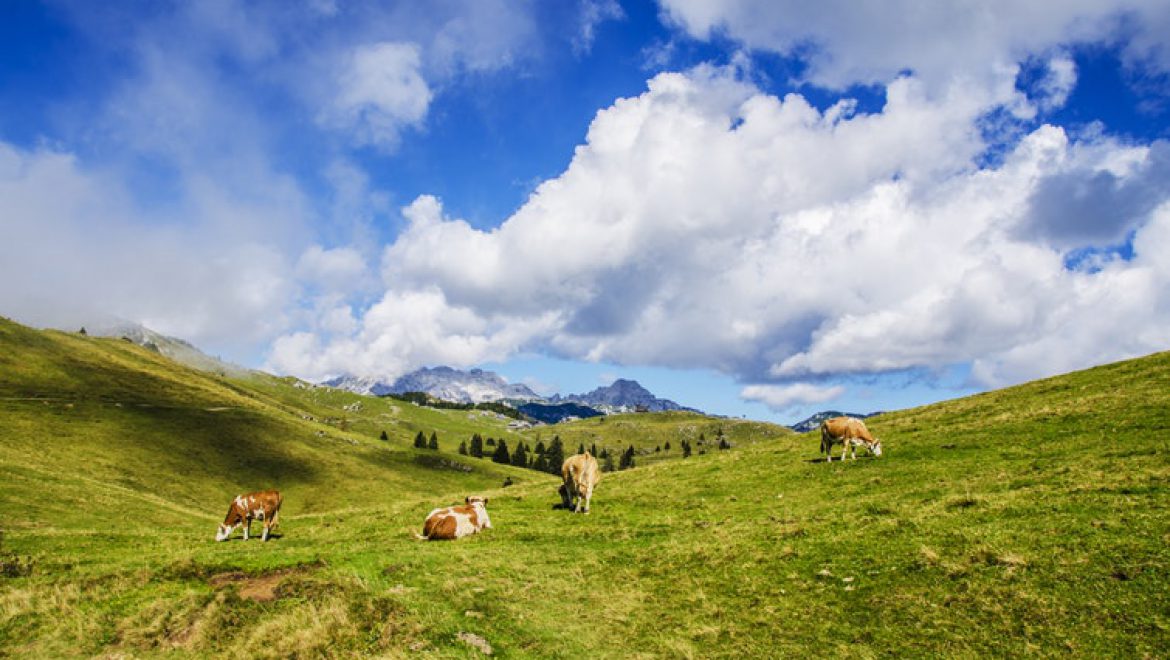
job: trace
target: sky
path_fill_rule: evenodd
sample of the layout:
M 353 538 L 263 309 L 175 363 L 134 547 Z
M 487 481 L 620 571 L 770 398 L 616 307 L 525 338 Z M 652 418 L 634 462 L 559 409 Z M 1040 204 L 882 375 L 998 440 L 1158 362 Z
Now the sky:
M 364 2 L 358 0 L 138 2 L 8 0 L 0 12 L 0 315 L 34 326 L 69 329 L 123 319 L 175 336 L 241 365 L 316 381 L 344 374 L 390 379 L 423 366 L 484 367 L 544 393 L 576 393 L 633 377 L 658 395 L 708 412 L 791 423 L 824 408 L 863 412 L 904 408 L 1170 349 L 1170 26 L 1170 0 L 955 1 L 633 0 Z

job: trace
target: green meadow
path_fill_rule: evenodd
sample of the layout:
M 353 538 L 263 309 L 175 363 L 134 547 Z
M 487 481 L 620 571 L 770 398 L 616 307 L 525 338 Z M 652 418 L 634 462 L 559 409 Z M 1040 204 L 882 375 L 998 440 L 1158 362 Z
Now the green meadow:
M 31 329 L 0 319 L 0 657 L 421 657 L 610 658 L 1047 656 L 1156 658 L 1170 656 L 1170 359 L 1165 353 L 867 420 L 886 450 L 883 457 L 824 463 L 816 434 L 797 435 L 772 425 L 678 413 L 616 416 L 510 433 L 506 420 L 467 411 L 435 410 L 262 375 L 234 378 L 188 369 L 126 341 Z M 559 435 L 570 453 L 579 445 L 639 449 L 635 469 L 605 474 L 586 517 L 555 508 L 559 478 L 460 455 L 454 450 L 473 433 L 527 443 Z M 214 543 L 214 531 L 234 494 L 271 486 L 286 496 L 274 539 Z M 473 493 L 488 496 L 493 529 L 455 542 L 415 541 L 427 512 Z M 681 439 L 713 438 L 720 428 L 733 446 L 681 457 Z M 439 437 L 440 451 L 415 450 L 410 442 L 419 431 Z

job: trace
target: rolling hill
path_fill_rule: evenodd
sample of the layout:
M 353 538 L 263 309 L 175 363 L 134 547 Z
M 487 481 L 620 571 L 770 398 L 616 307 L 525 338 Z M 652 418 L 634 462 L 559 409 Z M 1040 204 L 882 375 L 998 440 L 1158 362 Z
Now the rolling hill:
M 228 378 L 192 371 L 128 342 L 32 330 L 0 320 L 0 655 L 40 657 L 87 655 L 478 657 L 486 647 L 503 657 L 752 657 L 1001 656 L 1164 657 L 1170 654 L 1170 497 L 1170 354 L 1161 354 L 872 419 L 871 427 L 885 444 L 885 456 L 825 464 L 818 456 L 816 435 L 751 431 L 750 423 L 665 413 L 584 420 L 554 427 L 571 450 L 580 436 L 619 446 L 721 424 L 736 446 L 680 460 L 639 461 L 640 468 L 604 476 L 587 517 L 556 510 L 556 478 L 464 457 L 450 450 L 471 431 L 511 438 L 502 419 L 408 405 L 266 376 Z M 212 542 L 215 525 L 235 492 L 272 484 L 287 492 L 281 528 L 273 542 Z M 487 494 L 494 528 L 457 543 L 425 543 L 412 539 L 427 511 L 471 492 Z M 413 450 L 409 441 L 418 430 L 438 432 L 442 451 Z M 506 475 L 518 485 L 495 488 Z

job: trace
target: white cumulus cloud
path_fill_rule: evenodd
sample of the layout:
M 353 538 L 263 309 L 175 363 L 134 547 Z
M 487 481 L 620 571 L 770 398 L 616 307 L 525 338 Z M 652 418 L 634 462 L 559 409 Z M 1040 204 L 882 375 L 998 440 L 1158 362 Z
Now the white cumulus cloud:
M 321 120 L 325 125 L 350 131 L 355 142 L 390 149 L 397 147 L 403 128 L 419 125 L 425 117 L 432 98 L 432 91 L 420 72 L 421 60 L 419 47 L 413 43 L 380 42 L 356 47 L 344 60 L 338 76 L 336 93 L 331 103 L 322 114 Z
M 774 411 L 782 412 L 800 405 L 809 404 L 818 404 L 830 401 L 842 395 L 845 391 L 844 386 L 818 386 L 806 383 L 796 383 L 787 385 L 748 385 L 741 390 L 740 397 L 748 401 L 756 401 L 764 404 Z
M 1131 145 L 1100 136 L 1072 140 L 1061 128 L 1042 125 L 1014 146 L 998 164 L 978 164 L 986 144 L 976 125 L 1000 97 L 961 83 L 931 95 L 915 77 L 898 77 L 887 86 L 887 104 L 879 113 L 860 113 L 847 101 L 820 111 L 799 95 L 772 96 L 743 81 L 735 69 L 703 67 L 653 77 L 644 93 L 600 110 L 565 173 L 544 183 L 501 227 L 485 231 L 448 215 L 437 198 L 422 195 L 403 211 L 409 226 L 382 254 L 384 298 L 358 318 L 359 329 L 343 339 L 279 345 L 272 362 L 290 369 L 308 359 L 317 374 L 356 370 L 390 374 L 428 363 L 472 364 L 534 349 L 573 359 L 718 370 L 750 383 L 788 385 L 813 378 L 974 363 L 974 376 L 990 384 L 1165 348 L 1170 306 L 1155 292 L 1170 288 L 1165 272 L 1149 264 L 1170 190 L 1161 145 Z M 1141 190 L 1142 201 L 1082 219 L 1059 215 L 1045 190 L 1054 183 L 1096 195 Z M 1113 258 L 1107 248 L 1114 237 L 1136 231 L 1134 260 Z M 1079 249 L 1101 250 L 1102 269 L 1068 267 L 1069 256 Z M 1111 333 L 1128 337 L 1125 342 L 1100 340 Z

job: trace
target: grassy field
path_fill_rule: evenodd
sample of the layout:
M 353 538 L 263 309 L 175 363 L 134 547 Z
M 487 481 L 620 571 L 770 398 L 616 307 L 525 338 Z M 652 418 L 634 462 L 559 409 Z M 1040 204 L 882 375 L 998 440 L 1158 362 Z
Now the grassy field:
M 721 451 L 719 447 L 721 438 L 725 438 L 732 448 L 745 446 L 759 442 L 778 440 L 794 433 L 785 427 L 768 423 L 730 418 L 716 418 L 688 412 L 635 413 L 577 420 L 548 427 L 539 427 L 522 432 L 528 445 L 534 446 L 537 441 L 549 442 L 554 436 L 560 436 L 567 452 L 575 452 L 583 445 L 586 449 L 597 448 L 599 455 L 604 449 L 613 455 L 616 464 L 621 453 L 631 446 L 635 448 L 636 465 L 648 465 L 682 458 L 682 441 L 686 440 L 692 446 L 692 456 Z
M 556 509 L 556 478 L 459 456 L 452 451 L 463 433 L 505 434 L 503 422 L 314 388 L 263 376 L 231 381 L 187 370 L 127 343 L 35 331 L 0 321 L 0 656 L 479 657 L 486 646 L 500 657 L 973 657 L 996 656 L 1157 657 L 1170 656 L 1170 354 L 1161 354 L 925 408 L 881 415 L 868 424 L 883 440 L 885 456 L 825 464 L 816 436 L 745 431 L 732 448 L 605 475 L 587 517 Z M 282 528 L 271 542 L 212 542 L 215 526 L 233 493 L 272 484 L 287 492 Z M 487 494 L 494 528 L 456 543 L 429 543 L 413 540 L 427 511 L 473 492 Z M 653 434 L 660 417 L 633 416 L 554 427 L 571 450 L 590 433 L 616 447 Z M 435 454 L 408 447 L 416 430 L 437 430 L 444 450 Z M 726 424 L 730 421 L 699 418 L 687 425 Z M 518 485 L 497 488 L 506 475 Z

